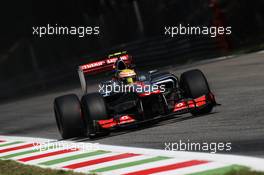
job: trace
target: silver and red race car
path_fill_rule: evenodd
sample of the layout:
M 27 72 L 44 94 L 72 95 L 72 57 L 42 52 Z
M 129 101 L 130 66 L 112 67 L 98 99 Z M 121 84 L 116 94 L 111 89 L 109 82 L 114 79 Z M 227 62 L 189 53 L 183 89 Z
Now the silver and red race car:
M 176 75 L 169 72 L 162 72 L 155 70 L 147 72 L 137 72 L 131 56 L 125 52 L 122 52 L 111 55 L 105 59 L 87 64 L 78 67 L 78 72 L 83 92 L 83 95 L 80 100 L 77 95 L 71 94 L 58 97 L 54 100 L 54 108 L 57 125 L 61 135 L 65 139 L 75 137 L 87 136 L 93 138 L 97 136 L 109 134 L 113 130 L 117 128 L 125 128 L 132 125 L 134 126 L 138 124 L 179 115 L 179 114 L 190 113 L 193 115 L 203 115 L 211 112 L 216 103 L 215 98 L 209 87 L 207 80 L 203 73 L 197 69 L 188 71 L 181 74 L 179 79 Z M 87 74 L 90 78 L 95 73 L 114 71 L 112 77 L 107 81 L 101 82 L 98 87 L 98 92 L 87 93 Z M 123 82 L 126 80 L 119 77 L 121 71 L 125 75 L 133 75 L 130 83 Z

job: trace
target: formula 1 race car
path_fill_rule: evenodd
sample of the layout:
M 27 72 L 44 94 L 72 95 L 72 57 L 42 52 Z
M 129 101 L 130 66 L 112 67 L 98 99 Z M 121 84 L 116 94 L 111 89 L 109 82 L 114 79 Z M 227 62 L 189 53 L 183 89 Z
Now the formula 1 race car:
M 58 97 L 54 100 L 54 108 L 57 125 L 61 135 L 65 139 L 75 137 L 86 136 L 93 138 L 102 134 L 109 134 L 111 130 L 121 127 L 125 127 L 139 123 L 146 122 L 178 114 L 190 113 L 193 115 L 200 115 L 210 113 L 215 105 L 217 104 L 213 94 L 210 90 L 207 80 L 203 73 L 197 69 L 188 71 L 181 74 L 180 78 L 169 72 L 162 72 L 154 70 L 144 73 L 137 73 L 134 69 L 133 58 L 125 52 L 121 52 L 109 56 L 107 59 L 79 66 L 78 71 L 82 89 L 84 94 L 80 101 L 77 95 L 71 94 Z M 107 71 L 114 71 L 111 80 L 100 83 L 98 92 L 90 93 L 87 92 L 87 76 L 96 73 L 106 72 Z

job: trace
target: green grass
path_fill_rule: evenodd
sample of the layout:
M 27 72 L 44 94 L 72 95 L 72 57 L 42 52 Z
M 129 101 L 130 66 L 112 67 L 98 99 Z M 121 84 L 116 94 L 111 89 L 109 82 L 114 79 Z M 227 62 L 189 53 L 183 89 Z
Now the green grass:
M 260 172 L 252 171 L 248 168 L 246 167 L 236 165 L 232 165 L 230 166 L 224 167 L 222 168 L 214 169 L 207 171 L 195 173 L 189 174 L 187 175 L 264 175 L 264 172 Z
M 0 175 L 85 175 L 81 173 L 76 173 L 71 171 L 57 170 L 48 169 L 44 168 L 36 167 L 37 166 L 24 165 L 20 163 L 10 160 L 0 160 Z
M 264 175 L 264 172 L 262 172 L 250 171 L 249 169 L 245 168 L 246 169 L 238 170 L 231 170 L 231 171 L 226 173 L 225 175 Z

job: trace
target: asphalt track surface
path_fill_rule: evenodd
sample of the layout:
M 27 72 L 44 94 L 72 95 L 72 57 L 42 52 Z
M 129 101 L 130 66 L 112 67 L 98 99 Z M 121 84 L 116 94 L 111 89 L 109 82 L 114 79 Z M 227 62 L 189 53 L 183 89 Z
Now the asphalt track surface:
M 264 85 L 264 52 L 260 53 L 255 53 L 239 56 L 233 58 L 213 60 L 190 64 L 178 67 L 172 67 L 166 68 L 178 75 L 183 72 L 190 69 L 197 68 L 201 69 L 206 75 L 209 81 L 212 90 L 215 94 L 218 103 L 223 104 L 215 108 L 212 114 L 197 117 L 193 117 L 189 114 L 182 115 L 150 126 L 115 132 L 109 136 L 94 140 L 91 142 L 114 145 L 164 149 L 167 142 L 177 143 L 181 140 L 187 142 L 208 142 L 232 142 L 232 151 L 220 152 L 221 153 L 247 155 L 264 157 Z M 72 89 L 66 91 L 51 93 L 35 97 L 32 97 L 0 105 L 0 135 L 28 136 L 45 138 L 60 139 L 55 122 L 52 105 L 54 97 L 69 93 L 74 93 L 81 94 L 80 89 Z M 92 141 L 86 138 L 78 140 L 87 141 Z M 95 90 L 95 85 L 90 89 Z

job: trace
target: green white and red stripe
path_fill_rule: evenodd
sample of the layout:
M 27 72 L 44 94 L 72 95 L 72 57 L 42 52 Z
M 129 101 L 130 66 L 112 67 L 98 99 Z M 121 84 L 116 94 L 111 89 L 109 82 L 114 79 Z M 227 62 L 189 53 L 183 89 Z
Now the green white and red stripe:
M 206 175 L 214 173 L 219 174 L 223 174 L 231 169 L 247 166 L 257 170 L 264 170 L 262 166 L 264 164 L 264 160 L 258 158 L 238 156 L 199 153 L 181 152 L 175 152 L 160 150 L 137 148 L 103 145 L 99 145 L 98 149 L 84 150 L 79 147 L 76 149 L 55 148 L 51 146 L 43 147 L 43 145 L 47 144 L 50 140 L 45 139 L 16 137 L 0 136 L 0 159 L 10 159 L 27 164 L 35 165 L 46 168 L 52 168 L 70 170 L 87 173 L 114 174 L 130 175 L 165 174 L 179 174 Z M 66 142 L 73 144 L 90 144 L 92 143 L 70 142 Z M 60 141 L 51 140 L 53 143 L 59 143 Z M 42 146 L 41 151 L 39 148 Z

